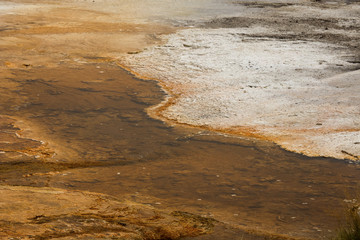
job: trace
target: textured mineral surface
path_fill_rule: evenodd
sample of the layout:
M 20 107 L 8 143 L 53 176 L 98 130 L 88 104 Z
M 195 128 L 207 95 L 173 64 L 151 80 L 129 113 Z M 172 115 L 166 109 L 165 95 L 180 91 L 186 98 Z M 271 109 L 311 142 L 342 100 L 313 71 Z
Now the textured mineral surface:
M 212 226 L 212 220 L 181 212 L 164 213 L 151 207 L 134 203 L 123 201 L 101 194 L 87 192 L 69 191 L 61 189 L 0 186 L 1 201 L 0 210 L 0 237 L 4 239 L 14 238 L 39 239 L 115 239 L 177 239 L 181 237 L 194 236 L 206 233 Z
M 179 123 L 193 125 L 224 132 L 257 137 L 272 141 L 289 150 L 311 156 L 322 156 L 343 159 L 359 160 L 360 150 L 358 143 L 360 139 L 359 105 L 360 99 L 359 90 L 360 73 L 359 69 L 360 4 L 330 3 L 309 4 L 309 2 L 273 5 L 269 3 L 237 2 L 250 8 L 237 11 L 238 16 L 215 19 L 193 28 L 183 30 L 166 37 L 166 43 L 146 50 L 138 54 L 125 56 L 120 62 L 140 76 L 159 80 L 170 95 L 169 99 L 153 109 L 160 117 Z
M 353 164 L 359 157 L 359 15 L 360 7 L 358 1 L 260 1 L 198 0 L 194 1 L 144 0 L 10 0 L 0 2 L 0 238 L 5 239 L 234 239 L 323 239 L 333 235 L 345 203 L 355 202 L 360 177 L 358 164 Z M 310 156 L 324 156 L 350 160 L 346 161 L 330 158 L 304 156 L 293 151 Z

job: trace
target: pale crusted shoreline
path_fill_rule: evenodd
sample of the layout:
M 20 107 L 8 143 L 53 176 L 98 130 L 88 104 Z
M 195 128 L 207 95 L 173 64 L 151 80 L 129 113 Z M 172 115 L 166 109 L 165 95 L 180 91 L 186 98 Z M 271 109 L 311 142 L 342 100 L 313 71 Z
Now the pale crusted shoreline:
M 307 39 L 326 38 L 314 46 L 336 45 L 339 38 L 323 30 L 291 37 L 283 32 L 287 29 L 299 31 L 312 22 L 328 28 L 344 37 L 345 41 L 338 51 L 356 46 L 358 37 L 357 28 L 347 19 L 339 21 L 348 27 L 337 26 L 338 22 L 316 21 L 298 17 L 299 29 L 295 23 L 282 25 L 285 29 L 275 33 L 271 29 L 279 27 L 278 18 L 251 19 L 252 14 L 272 13 L 274 9 L 304 6 L 289 4 L 250 4 L 239 8 L 245 10 L 244 16 L 232 18 L 233 5 L 228 5 L 219 11 L 220 1 L 205 0 L 193 1 L 175 1 L 159 0 L 159 6 L 147 0 L 139 0 L 148 7 L 131 0 L 123 1 L 125 8 L 116 0 L 78 0 L 56 1 L 14 0 L 17 6 L 12 12 L 0 11 L 4 20 L 0 34 L 4 49 L 1 53 L 0 68 L 2 79 L 0 92 L 1 114 L 11 116 L 6 120 L 1 120 L 3 143 L 0 193 L 7 196 L 0 222 L 4 237 L 33 236 L 43 238 L 81 239 L 92 238 L 106 239 L 110 237 L 147 239 L 162 238 L 157 229 L 164 229 L 170 238 L 193 236 L 188 227 L 199 233 L 211 231 L 211 226 L 202 227 L 197 220 L 212 221 L 209 217 L 228 223 L 214 229 L 213 236 L 203 236 L 198 239 L 233 239 L 239 235 L 247 239 L 261 239 L 272 236 L 283 239 L 317 239 L 335 228 L 334 210 L 338 210 L 344 198 L 343 191 L 352 192 L 358 179 L 357 166 L 330 159 L 311 159 L 284 151 L 268 142 L 243 140 L 236 138 L 224 138 L 215 133 L 192 128 L 170 127 L 163 122 L 150 119 L 143 110 L 160 102 L 164 94 L 155 83 L 136 79 L 115 65 L 116 58 L 122 55 L 138 57 L 156 45 L 162 46 L 164 36 L 180 29 L 195 33 L 189 38 L 179 42 L 179 49 L 186 54 L 190 51 L 200 55 L 212 50 L 203 42 L 197 42 L 197 32 L 212 29 L 213 37 L 231 37 L 246 40 L 260 39 L 263 46 L 281 39 L 289 46 L 296 45 L 304 47 Z M 211 89 L 216 100 L 222 93 L 211 87 L 201 89 L 196 84 L 176 85 L 162 83 L 164 88 L 172 94 L 160 109 L 148 110 L 151 116 L 171 110 L 173 97 L 185 90 L 204 90 L 204 101 Z M 169 216 L 171 209 L 190 211 L 206 218 L 184 213 L 185 222 L 179 222 L 181 211 Z M 211 68 L 204 72 L 200 65 L 190 69 L 204 76 L 215 73 Z M 250 128 L 238 128 L 236 133 L 255 136 L 257 132 Z M 202 120 L 210 120 L 200 114 L 215 102 L 207 101 L 197 112 Z M 256 93 L 258 85 L 243 84 L 249 93 Z M 135 211 L 135 215 L 115 208 L 121 205 Z M 321 14 L 328 15 L 338 10 L 324 9 Z M 353 18 L 356 10 L 348 9 L 349 18 Z M 336 65 L 335 73 L 347 71 Z M 194 107 L 193 102 L 185 101 L 184 106 Z M 60 227 L 59 231 L 52 229 L 46 232 L 49 226 Z M 346 68 L 357 64 L 344 61 Z M 332 79 L 335 87 L 346 88 Z M 322 47 L 319 56 L 328 56 Z M 229 233 L 229 222 L 235 226 Z M 238 31 L 239 24 L 243 24 L 244 30 Z M 220 27 L 224 34 L 216 34 Z M 224 58 L 216 58 L 215 62 L 221 62 Z M 21 214 L 18 221 L 12 217 Z M 255 31 L 248 35 L 249 28 Z M 10 147 L 18 147 L 15 152 Z
M 342 159 L 359 160 L 360 152 L 360 125 L 358 118 L 360 111 L 358 107 L 359 97 L 359 88 L 357 83 L 360 78 L 359 71 L 351 71 L 358 68 L 359 51 L 357 41 L 360 37 L 356 27 L 360 19 L 354 15 L 360 11 L 359 5 L 339 5 L 337 9 L 332 8 L 324 9 L 320 6 L 291 6 L 282 10 L 269 10 L 273 15 L 265 12 L 263 17 L 247 18 L 235 17 L 215 20 L 209 23 L 210 29 L 198 28 L 182 30 L 165 38 L 168 42 L 163 45 L 151 48 L 137 54 L 124 56 L 120 59 L 120 63 L 143 78 L 157 79 L 170 94 L 169 98 L 158 106 L 150 109 L 150 114 L 154 114 L 176 123 L 198 126 L 217 131 L 255 137 L 272 141 L 288 150 L 311 156 L 322 156 Z M 307 22 L 301 13 L 305 16 L 312 14 L 318 18 Z M 328 9 L 335 17 L 325 14 Z M 353 12 L 347 15 L 349 8 Z M 301 11 L 293 13 L 293 9 Z

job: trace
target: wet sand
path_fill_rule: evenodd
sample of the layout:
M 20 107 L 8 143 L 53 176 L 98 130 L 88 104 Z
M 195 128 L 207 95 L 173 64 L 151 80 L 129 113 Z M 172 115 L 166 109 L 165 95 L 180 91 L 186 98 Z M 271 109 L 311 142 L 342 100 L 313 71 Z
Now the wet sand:
M 81 199 L 95 205 L 93 196 L 100 193 L 167 212 L 180 211 L 188 212 L 219 221 L 210 234 L 198 237 L 202 239 L 260 239 L 272 237 L 276 239 L 324 239 L 332 235 L 342 217 L 345 203 L 358 195 L 359 165 L 349 162 L 327 158 L 311 158 L 286 151 L 272 143 L 249 138 L 226 136 L 202 129 L 172 125 L 149 117 L 146 112 L 148 107 L 159 104 L 166 96 L 156 82 L 141 80 L 119 67 L 107 48 L 95 51 L 100 45 L 93 44 L 92 49 L 76 48 L 66 45 L 64 39 L 80 39 L 82 33 L 71 36 L 68 31 L 61 40 L 38 37 L 38 31 L 21 29 L 30 29 L 34 20 L 45 21 L 35 13 L 32 19 L 25 19 L 20 28 L 0 32 L 6 50 L 2 51 L 0 101 L 1 122 L 0 169 L 1 194 L 11 190 L 29 192 L 28 186 L 52 192 L 51 188 L 62 189 L 71 197 L 72 191 L 91 191 Z M 145 27 L 135 31 L 127 25 L 128 38 L 146 39 L 142 47 L 160 42 L 159 38 L 147 38 L 152 34 L 170 33 L 172 29 L 161 25 L 150 30 Z M 5 218 L 14 213 L 10 206 L 1 217 L 1 224 L 5 236 L 17 237 L 27 235 L 29 230 L 17 232 L 11 231 L 17 220 Z M 110 236 L 94 235 L 94 225 L 79 233 L 64 233 L 64 238 L 73 239 L 81 236 L 105 239 Z M 48 212 L 34 208 L 31 213 L 36 220 L 61 214 L 58 209 Z M 101 30 L 106 24 L 91 24 L 91 33 L 96 35 L 96 40 L 104 40 L 109 36 Z M 119 52 L 132 52 L 139 50 L 126 40 Z M 122 231 L 115 227 L 104 231 L 115 236 Z M 8 25 L 14 26 L 18 16 L 8 16 Z M 61 9 L 58 13 L 85 13 L 77 10 Z M 24 218 L 25 230 L 35 223 Z M 118 201 L 98 206 L 110 209 Z M 22 200 L 31 202 L 31 195 L 25 195 Z M 59 32 L 59 28 L 52 28 L 53 35 Z M 73 220 L 73 227 L 82 220 Z M 102 14 L 89 11 L 90 16 Z M 33 44 L 38 44 L 42 48 L 32 48 Z M 64 218 L 51 218 L 65 222 Z M 14 188 L 10 186 L 24 186 L 24 188 Z M 90 208 L 81 211 L 87 214 Z M 115 35 L 112 39 L 124 37 Z M 38 197 L 50 197 L 45 194 Z

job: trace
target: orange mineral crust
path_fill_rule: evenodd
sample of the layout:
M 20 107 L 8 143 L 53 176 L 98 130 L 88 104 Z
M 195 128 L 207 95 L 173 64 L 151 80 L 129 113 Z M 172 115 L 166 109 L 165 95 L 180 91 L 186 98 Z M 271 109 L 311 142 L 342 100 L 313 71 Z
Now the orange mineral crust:
M 343 216 L 344 206 L 356 204 L 360 164 L 355 164 L 359 157 L 359 81 L 360 5 L 355 1 L 293 1 L 163 0 L 9 0 L 0 3 L 0 239 L 49 239 L 217 239 L 331 239 Z

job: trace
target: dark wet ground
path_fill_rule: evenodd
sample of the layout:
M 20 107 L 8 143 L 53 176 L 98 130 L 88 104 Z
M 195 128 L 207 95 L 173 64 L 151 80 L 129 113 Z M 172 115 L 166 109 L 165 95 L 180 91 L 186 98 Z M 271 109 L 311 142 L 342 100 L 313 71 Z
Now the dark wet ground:
M 11 163 L 2 158 L 0 182 L 10 185 L 47 186 L 104 193 L 119 197 L 123 197 L 160 208 L 171 208 L 211 217 L 229 224 L 227 231 L 222 230 L 202 239 L 242 239 L 238 231 L 231 229 L 230 225 L 259 233 L 274 233 L 282 235 L 321 239 L 332 235 L 344 209 L 344 199 L 353 199 L 357 196 L 360 177 L 360 166 L 333 159 L 310 158 L 287 152 L 269 143 L 222 136 L 199 129 L 169 126 L 163 122 L 149 118 L 144 109 L 159 102 L 164 94 L 155 82 L 137 80 L 113 63 L 94 63 L 85 64 L 60 65 L 56 68 L 27 68 L 12 71 L 13 77 L 7 80 L 18 83 L 17 89 L 0 89 L 10 97 L 0 107 L 1 114 L 26 119 L 39 129 L 45 141 L 52 141 L 57 144 L 48 144 L 58 154 L 51 158 L 28 159 L 23 157 Z

